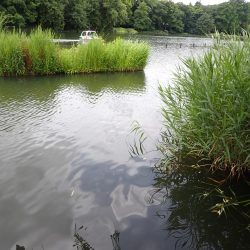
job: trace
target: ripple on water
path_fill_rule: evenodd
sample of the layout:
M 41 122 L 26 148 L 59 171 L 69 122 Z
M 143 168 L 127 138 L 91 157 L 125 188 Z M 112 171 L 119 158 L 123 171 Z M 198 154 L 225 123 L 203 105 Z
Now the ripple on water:
M 148 40 L 153 47 L 145 72 L 108 74 L 0 79 L 0 235 L 1 249 L 11 249 L 16 243 L 24 245 L 29 249 L 37 249 L 43 244 L 46 248 L 55 250 L 68 249 L 72 246 L 72 230 L 75 224 L 87 226 L 89 238 L 98 249 L 107 250 L 112 248 L 109 236 L 116 229 L 122 231 L 122 237 L 126 242 L 127 249 L 165 249 L 166 238 L 159 231 L 159 224 L 155 218 L 151 207 L 147 206 L 145 196 L 152 182 L 151 162 L 140 159 L 131 159 L 128 152 L 129 134 L 133 121 L 137 120 L 153 140 L 149 143 L 152 147 L 161 127 L 160 118 L 160 103 L 157 91 L 159 83 L 167 84 L 172 75 L 171 71 L 179 61 L 178 56 L 192 54 L 192 50 L 171 50 L 164 47 L 165 39 L 156 37 Z

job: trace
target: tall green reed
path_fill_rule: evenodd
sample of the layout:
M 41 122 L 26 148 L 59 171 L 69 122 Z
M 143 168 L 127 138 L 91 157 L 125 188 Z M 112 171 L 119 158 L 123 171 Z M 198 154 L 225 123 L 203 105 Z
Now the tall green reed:
M 50 30 L 44 30 L 40 27 L 33 30 L 29 36 L 21 32 L 15 30 L 11 32 L 6 31 L 4 27 L 8 20 L 8 16 L 0 12 L 0 76 L 21 75 L 44 75 L 60 73 L 64 73 L 68 74 L 77 73 L 105 72 L 120 71 L 133 71 L 142 70 L 146 64 L 149 51 L 149 47 L 144 43 L 125 41 L 118 39 L 111 43 L 106 43 L 102 40 L 93 40 L 87 44 L 81 45 L 66 49 L 60 48 L 58 44 L 53 43 L 54 35 Z
M 142 70 L 145 66 L 148 58 L 149 48 L 147 44 L 143 43 L 134 42 L 118 39 L 110 43 L 106 43 L 101 40 L 95 40 L 83 45 L 79 45 L 70 49 L 63 49 L 60 53 L 60 57 L 61 71 L 68 73 L 79 73 L 102 72 L 125 71 L 133 71 Z
M 32 31 L 28 39 L 27 45 L 28 47 L 29 56 L 30 56 L 32 62 L 31 73 L 36 74 L 53 74 L 58 72 L 59 68 L 58 62 L 59 54 L 58 56 L 59 51 L 59 47 L 54 43 L 52 41 L 53 37 L 54 39 L 54 34 L 49 30 L 42 30 L 40 26 L 38 28 Z
M 24 39 L 24 35 L 20 32 L 9 32 L 11 33 L 4 32 L 0 32 L 0 75 L 6 76 L 11 75 L 23 75 L 25 72 L 25 66 L 23 58 L 23 54 L 21 41 Z
M 192 58 L 184 60 L 184 67 L 179 68 L 174 79 L 175 84 L 165 88 L 160 87 L 160 93 L 164 103 L 163 112 L 166 127 L 169 132 L 167 138 L 171 133 L 172 141 L 165 144 L 166 152 L 170 152 L 178 157 L 187 156 L 194 158 L 203 159 L 209 162 L 214 169 L 219 169 L 230 173 L 230 175 L 240 175 L 250 170 L 250 69 L 250 41 L 248 33 L 244 35 L 241 39 L 232 36 L 227 40 L 221 40 L 218 36 L 213 48 L 198 59 Z
M 18 31 L 8 32 L 4 30 L 0 30 L 0 76 L 17 75 L 46 75 L 60 73 L 72 74 L 76 73 L 107 72 L 120 71 L 133 71 L 142 70 L 146 64 L 150 47 L 144 43 L 126 41 L 119 39 L 107 44 L 102 40 L 94 40 L 86 44 L 75 46 L 71 48 L 62 48 L 57 44 L 52 42 L 54 38 L 54 34 L 48 30 L 42 30 L 40 26 L 36 29 L 28 36 Z

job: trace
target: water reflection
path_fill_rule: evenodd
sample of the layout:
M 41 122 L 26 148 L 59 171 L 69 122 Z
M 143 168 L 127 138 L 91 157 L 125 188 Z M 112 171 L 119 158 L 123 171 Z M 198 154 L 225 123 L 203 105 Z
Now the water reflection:
M 205 169 L 195 166 L 183 164 L 172 170 L 163 170 L 160 166 L 155 169 L 155 188 L 152 192 L 152 202 L 157 202 L 161 204 L 162 208 L 158 213 L 158 217 L 164 222 L 168 235 L 176 240 L 175 249 L 249 249 L 250 245 L 248 224 L 249 222 L 249 208 L 250 204 L 245 203 L 243 206 L 238 205 L 232 209 L 228 206 L 225 210 L 225 214 L 218 216 L 217 211 L 211 211 L 210 208 L 215 204 L 219 204 L 224 201 L 227 206 L 231 198 L 233 200 L 234 192 L 238 192 L 238 201 L 242 198 L 249 196 L 249 187 L 245 182 L 242 186 L 240 191 L 238 185 L 234 190 L 234 185 L 231 190 L 226 186 L 221 186 L 219 190 L 210 176 L 211 174 Z
M 161 250 L 168 248 L 173 249 L 175 241 L 165 237 L 155 216 L 156 207 L 148 205 L 145 199 L 146 192 L 150 190 L 153 177 L 151 169 L 152 163 L 150 159 L 131 159 L 127 146 L 132 121 L 137 120 L 151 138 L 149 148 L 153 147 L 161 126 L 160 101 L 157 90 L 159 82 L 167 85 L 172 73 L 179 62 L 179 57 L 202 51 L 182 47 L 183 50 L 165 47 L 166 38 L 153 37 L 148 40 L 152 47 L 149 62 L 144 72 L 130 73 L 37 77 L 0 79 L 0 245 L 0 249 L 15 249 L 17 243 L 29 249 L 39 249 L 42 243 L 45 250 L 72 249 L 72 238 L 75 222 L 88 227 L 88 241 L 94 249 L 109 250 L 113 248 L 109 235 L 118 230 L 121 234 L 120 244 L 122 249 L 150 250 L 154 249 Z
M 76 225 L 75 226 L 73 238 L 73 248 L 77 250 L 95 250 L 91 245 L 86 239 L 82 231 L 86 231 L 88 229 L 83 226 L 79 227 L 78 229 Z M 120 233 L 117 231 L 115 231 L 110 237 L 112 244 L 112 249 L 115 250 L 121 250 L 120 243 Z M 16 245 L 16 250 L 25 250 L 25 248 L 24 246 Z M 44 246 L 42 244 L 40 249 L 45 250 Z
M 34 99 L 40 101 L 45 101 L 49 98 L 53 98 L 60 91 L 66 88 L 70 87 L 83 89 L 87 94 L 95 94 L 100 92 L 107 91 L 115 93 L 129 93 L 134 92 L 139 93 L 145 91 L 145 76 L 143 72 L 133 72 L 129 73 L 112 73 L 106 74 L 74 75 L 64 76 L 64 75 L 44 77 L 33 77 L 11 78 L 2 78 L 0 82 L 0 102 L 2 103 L 7 100 L 20 101 L 27 99 Z

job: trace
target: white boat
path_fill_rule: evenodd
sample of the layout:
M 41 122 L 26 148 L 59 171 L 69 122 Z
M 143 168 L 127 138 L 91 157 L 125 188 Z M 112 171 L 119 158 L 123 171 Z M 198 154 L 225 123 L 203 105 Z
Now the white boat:
M 96 31 L 92 31 L 88 30 L 89 31 L 82 31 L 81 35 L 80 36 L 79 43 L 82 44 L 88 43 L 90 41 L 94 39 L 99 39 L 98 35 L 97 35 Z

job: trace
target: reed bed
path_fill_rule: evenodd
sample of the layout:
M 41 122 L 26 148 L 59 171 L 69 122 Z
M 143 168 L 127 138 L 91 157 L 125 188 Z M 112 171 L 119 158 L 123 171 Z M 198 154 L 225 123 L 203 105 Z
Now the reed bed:
M 147 44 L 139 42 L 126 41 L 118 39 L 110 43 L 106 43 L 102 40 L 93 40 L 87 44 L 75 46 L 71 48 L 62 48 L 57 44 L 52 42 L 54 35 L 50 30 L 42 30 L 39 26 L 29 36 L 19 31 L 7 32 L 0 28 L 0 76 L 25 75 L 45 75 L 62 73 L 67 74 L 83 73 L 102 72 L 129 71 L 136 71 L 143 70 L 146 64 L 149 52 L 149 48 Z
M 84 45 L 79 46 L 68 49 L 63 49 L 60 54 L 60 63 L 63 72 L 68 73 L 80 73 L 103 72 L 126 71 L 136 71 L 141 70 L 145 67 L 147 60 L 149 51 L 148 46 L 144 43 L 125 41 L 121 39 L 118 39 L 114 41 L 109 43 L 105 43 L 101 40 L 96 40 Z
M 174 79 L 174 84 L 166 88 L 160 88 L 160 93 L 164 103 L 163 112 L 167 132 L 164 136 L 163 148 L 165 153 L 173 155 L 178 159 L 186 157 L 202 160 L 208 163 L 208 166 L 215 170 L 219 170 L 230 176 L 248 176 L 250 168 L 250 39 L 248 34 L 244 34 L 241 38 L 231 36 L 228 40 L 222 40 L 218 37 L 213 48 L 198 59 L 192 58 L 184 60 L 184 67 L 179 68 Z

